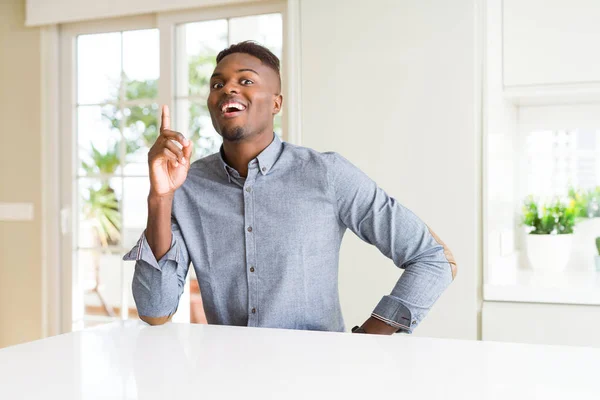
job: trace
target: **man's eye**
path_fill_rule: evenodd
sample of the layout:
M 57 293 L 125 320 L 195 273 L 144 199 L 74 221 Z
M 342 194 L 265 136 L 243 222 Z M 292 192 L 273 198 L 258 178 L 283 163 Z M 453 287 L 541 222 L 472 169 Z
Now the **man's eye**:
M 248 79 L 244 79 L 240 82 L 242 82 L 242 84 L 246 85 L 251 84 L 254 82 Z
M 218 89 L 222 87 L 223 86 L 222 83 L 216 82 L 218 83 L 213 83 L 212 86 L 213 89 Z

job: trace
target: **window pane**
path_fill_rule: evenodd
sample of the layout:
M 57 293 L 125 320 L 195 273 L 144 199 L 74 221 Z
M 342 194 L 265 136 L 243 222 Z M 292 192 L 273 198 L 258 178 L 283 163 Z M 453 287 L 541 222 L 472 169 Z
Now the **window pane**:
M 157 29 L 152 29 L 148 30 L 130 31 L 123 33 L 123 70 L 126 87 L 125 96 L 125 100 L 144 99 L 154 99 L 157 95 L 157 85 L 159 74 L 159 33 Z
M 124 108 L 123 112 L 125 120 L 124 137 L 126 144 L 126 156 L 125 175 L 148 175 L 148 165 L 147 158 L 149 149 L 155 142 L 159 134 L 158 120 L 160 111 L 157 103 L 143 104 Z
M 591 190 L 600 184 L 600 165 L 597 161 L 600 156 L 600 136 L 599 131 L 574 129 L 567 131 L 532 131 L 527 136 L 527 193 L 547 199 L 556 196 L 566 196 L 570 188 L 582 190 Z
M 229 39 L 231 44 L 247 40 L 253 40 L 268 48 L 281 60 L 283 39 L 282 34 L 282 18 L 281 14 L 267 14 L 236 18 L 229 19 Z
M 122 183 L 121 178 L 101 179 L 82 178 L 77 180 L 78 186 L 78 207 L 79 211 L 78 230 L 78 246 L 87 248 L 92 247 L 110 247 L 119 246 L 121 242 L 121 213 Z
M 176 96 L 197 95 L 207 96 L 209 80 L 216 64 L 216 55 L 227 46 L 227 20 L 214 20 L 216 21 L 199 22 L 180 25 L 177 30 L 177 38 L 178 48 L 185 48 L 185 53 L 178 55 L 176 77 Z
M 94 104 L 117 100 L 119 88 L 121 72 L 121 34 L 118 32 L 114 33 L 110 33 L 79 36 L 77 40 L 77 72 L 78 104 Z
M 283 118 L 282 114 L 283 112 L 283 108 L 274 118 L 274 132 L 280 137 L 278 138 L 282 138 L 282 130 Z
M 77 110 L 78 132 L 77 131 L 78 139 L 79 158 L 78 169 L 80 175 L 114 174 L 120 170 L 120 142 L 121 136 L 119 131 L 121 118 L 121 114 L 115 106 L 109 105 L 105 106 L 80 106 Z
M 123 241 L 123 247 L 127 249 L 133 247 L 146 227 L 147 219 L 147 198 L 150 188 L 149 177 L 133 178 L 125 177 L 124 182 L 123 211 L 123 233 L 122 237 Z
M 183 129 L 187 138 L 191 140 L 194 144 L 193 160 L 199 159 L 218 151 L 222 142 L 221 136 L 214 130 L 209 112 L 205 101 L 197 102 L 186 100 L 179 100 L 176 105 L 176 117 L 178 129 L 187 125 L 187 131 Z
M 137 313 L 131 290 L 131 283 L 133 272 L 133 266 L 127 265 L 121 260 L 122 256 L 121 251 L 115 250 L 92 249 L 94 250 L 78 250 L 77 255 L 77 279 L 79 288 L 81 309 L 75 314 L 83 318 L 83 327 L 89 327 L 111 322 L 122 316 L 123 304 L 126 315 L 130 318 L 137 318 Z

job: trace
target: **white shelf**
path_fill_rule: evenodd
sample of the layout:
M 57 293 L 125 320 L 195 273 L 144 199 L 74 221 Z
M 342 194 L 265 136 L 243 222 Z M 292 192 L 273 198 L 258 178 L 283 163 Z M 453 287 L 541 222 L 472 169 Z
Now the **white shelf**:
M 568 268 L 562 272 L 550 272 L 536 271 L 519 267 L 515 261 L 518 257 L 506 258 L 506 262 L 503 266 L 499 263 L 490 269 L 484 288 L 484 301 L 499 301 L 588 305 L 600 305 L 600 272 L 589 270 L 577 270 L 573 268 Z

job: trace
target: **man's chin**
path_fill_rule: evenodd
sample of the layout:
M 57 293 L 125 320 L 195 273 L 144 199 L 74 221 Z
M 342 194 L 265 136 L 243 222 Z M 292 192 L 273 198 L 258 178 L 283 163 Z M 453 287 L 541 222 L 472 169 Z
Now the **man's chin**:
M 245 130 L 243 126 L 229 126 L 227 127 L 223 127 L 221 131 L 221 136 L 222 136 L 224 140 L 233 141 L 231 142 L 239 141 L 243 139 L 245 135 Z

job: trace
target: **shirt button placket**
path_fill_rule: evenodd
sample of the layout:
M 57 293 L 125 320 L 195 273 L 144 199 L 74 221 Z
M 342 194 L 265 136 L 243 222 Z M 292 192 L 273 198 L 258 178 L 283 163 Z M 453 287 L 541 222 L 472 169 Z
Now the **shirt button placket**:
M 247 273 L 248 291 L 248 326 L 258 327 L 258 282 L 256 274 L 254 273 L 255 269 L 256 256 L 255 251 L 255 236 L 256 232 L 254 228 L 254 205 L 253 196 L 254 188 L 253 186 L 258 172 L 258 168 L 249 168 L 247 178 L 244 187 L 244 220 L 246 228 L 246 233 L 245 237 L 246 245 L 246 266 L 250 272 Z

